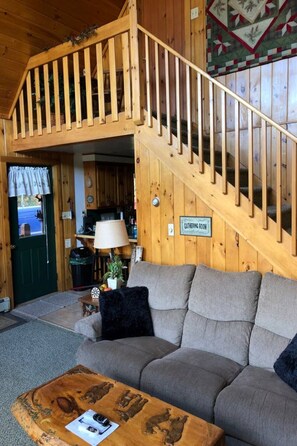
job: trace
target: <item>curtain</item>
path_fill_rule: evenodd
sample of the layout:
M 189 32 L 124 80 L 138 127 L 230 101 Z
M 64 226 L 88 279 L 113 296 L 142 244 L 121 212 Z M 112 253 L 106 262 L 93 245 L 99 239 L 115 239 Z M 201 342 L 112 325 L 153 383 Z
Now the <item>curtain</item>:
M 50 179 L 49 175 L 49 171 L 47 167 L 11 166 L 8 173 L 8 196 L 13 197 L 21 195 L 38 195 L 36 194 L 45 195 L 51 193 Z

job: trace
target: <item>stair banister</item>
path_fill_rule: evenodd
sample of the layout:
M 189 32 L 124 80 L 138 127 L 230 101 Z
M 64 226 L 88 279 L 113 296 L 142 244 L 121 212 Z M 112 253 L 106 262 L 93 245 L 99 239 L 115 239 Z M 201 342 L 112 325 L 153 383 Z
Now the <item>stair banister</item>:
M 233 128 L 234 136 L 234 166 L 235 206 L 241 206 L 241 170 L 244 161 L 247 166 L 248 186 L 246 190 L 248 199 L 247 214 L 250 218 L 254 218 L 255 212 L 255 186 L 260 182 L 262 189 L 262 228 L 268 230 L 272 224 L 267 217 L 271 211 L 270 207 L 268 215 L 267 146 L 267 131 L 270 126 L 277 135 L 276 142 L 276 179 L 273 185 L 275 193 L 275 240 L 281 243 L 284 235 L 282 224 L 282 206 L 283 202 L 282 193 L 282 142 L 288 139 L 291 143 L 293 157 L 292 176 L 292 206 L 291 225 L 292 229 L 291 246 L 291 255 L 297 255 L 296 237 L 297 219 L 296 213 L 297 209 L 297 182 L 296 178 L 297 168 L 297 156 L 296 151 L 297 137 L 250 104 L 223 84 L 209 75 L 138 24 L 138 30 L 144 34 L 145 41 L 146 83 L 148 106 L 147 122 L 150 128 L 152 124 L 152 113 L 153 107 L 151 101 L 152 92 L 151 88 L 150 69 L 152 65 L 150 58 L 150 39 L 155 49 L 156 79 L 156 116 L 158 135 L 162 134 L 160 102 L 160 62 L 159 58 L 160 50 L 164 52 L 165 90 L 166 113 L 168 140 L 170 145 L 171 121 L 169 87 L 169 54 L 174 61 L 175 69 L 176 145 L 177 153 L 182 154 L 185 148 L 182 138 L 181 120 L 182 114 L 181 94 L 183 87 L 184 103 L 186 108 L 187 124 L 187 151 L 189 164 L 193 162 L 192 138 L 192 102 L 193 93 L 191 83 L 192 78 L 191 71 L 196 72 L 198 140 L 198 166 L 200 174 L 204 172 L 203 142 L 203 101 L 208 104 L 209 110 L 208 123 L 210 142 L 210 183 L 216 183 L 216 163 L 215 138 L 217 126 L 215 119 L 215 112 L 221 112 L 218 119 L 221 129 L 218 134 L 222 139 L 221 146 L 222 150 L 221 159 L 222 165 L 220 173 L 222 178 L 221 186 L 223 195 L 228 193 L 227 168 L 227 137 L 228 133 L 227 124 L 227 94 L 229 103 L 228 112 L 230 111 L 231 99 L 234 104 Z M 241 138 L 245 129 L 241 129 L 241 115 L 245 110 L 247 114 L 247 159 L 242 162 L 241 157 Z M 256 145 L 254 130 L 260 126 L 259 132 L 261 164 L 260 170 L 255 171 L 254 160 Z M 180 71 L 185 69 L 185 87 L 182 86 Z M 203 98 L 203 79 L 208 83 L 208 88 L 204 91 L 207 97 Z M 216 102 L 217 96 L 220 91 L 220 99 Z M 257 125 L 253 125 L 257 117 Z
M 220 89 L 224 91 L 240 103 L 245 106 L 258 116 L 263 119 L 273 127 L 288 137 L 296 143 L 297 143 L 297 137 L 278 124 L 262 112 L 257 109 L 227 87 L 209 75 L 193 63 L 178 53 L 178 52 L 167 45 L 139 24 L 137 26 L 140 31 L 141 31 L 155 42 L 157 43 L 178 59 L 186 65 L 187 65 L 195 71 L 201 74 L 203 78 L 204 78 L 215 85 Z

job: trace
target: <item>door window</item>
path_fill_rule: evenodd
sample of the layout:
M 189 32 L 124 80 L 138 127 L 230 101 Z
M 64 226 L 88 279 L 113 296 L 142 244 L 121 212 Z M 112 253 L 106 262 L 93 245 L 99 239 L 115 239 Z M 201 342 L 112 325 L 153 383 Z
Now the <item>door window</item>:
M 43 202 L 42 195 L 31 196 L 25 195 L 19 195 L 18 198 L 17 207 L 18 221 L 18 225 L 19 237 L 28 237 L 37 236 L 41 235 L 45 233 L 44 216 L 44 207 Z

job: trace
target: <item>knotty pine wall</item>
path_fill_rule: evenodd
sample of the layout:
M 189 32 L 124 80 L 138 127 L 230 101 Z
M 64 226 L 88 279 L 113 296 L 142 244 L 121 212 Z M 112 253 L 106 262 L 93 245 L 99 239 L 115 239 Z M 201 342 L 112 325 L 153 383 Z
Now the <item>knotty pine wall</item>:
M 238 271 L 257 270 L 263 273 L 270 271 L 278 273 L 267 260 L 252 247 L 221 218 L 206 205 L 199 197 L 190 190 L 166 167 L 155 157 L 149 149 L 137 140 L 135 144 L 135 160 L 137 208 L 138 234 L 138 243 L 144 247 L 144 260 L 165 264 L 179 264 L 188 263 L 197 264 L 201 263 L 225 271 Z M 179 231 L 179 217 L 184 215 L 191 216 L 210 216 L 212 220 L 212 238 L 180 236 Z M 174 223 L 175 233 L 174 237 L 168 236 L 168 223 Z M 152 206 L 151 201 L 156 196 L 160 197 L 160 207 Z
M 297 99 L 296 94 L 297 72 L 297 57 L 286 59 L 219 77 L 217 79 L 271 118 L 297 136 Z M 178 2 L 171 0 L 153 0 L 149 2 L 138 0 L 139 22 L 147 29 L 201 68 L 206 69 L 206 0 L 186 0 Z M 282 190 L 283 198 L 290 203 L 291 197 L 291 166 L 292 148 L 284 138 L 282 144 L 283 186 Z M 276 149 L 275 134 L 268 128 L 267 136 L 269 145 L 268 158 L 268 184 L 274 188 L 275 182 Z M 254 132 L 254 171 L 256 176 L 260 177 L 261 167 L 260 144 L 260 122 L 255 118 L 254 123 L 257 127 Z M 229 101 L 227 125 L 228 129 L 228 151 L 234 155 L 234 114 L 233 101 Z M 241 142 L 241 162 L 247 166 L 248 153 L 247 140 L 244 132 Z M 205 106 L 204 119 L 204 132 L 209 133 L 208 100 L 208 90 L 205 88 L 204 99 Z M 221 121 L 220 110 L 218 106 L 215 120 L 217 137 L 216 148 L 220 150 L 220 129 Z M 195 7 L 199 7 L 199 18 L 190 21 L 190 10 Z M 241 129 L 247 129 L 247 113 L 241 113 Z M 161 91 L 164 84 L 164 74 L 161 72 Z M 194 97 L 193 112 L 197 111 L 197 105 Z M 174 66 L 171 75 L 174 79 Z M 162 112 L 166 109 L 163 104 Z
M 296 93 L 297 73 L 297 56 L 246 70 L 222 76 L 217 79 L 233 91 L 295 135 L 297 135 L 297 97 Z M 282 187 L 283 198 L 289 202 L 291 201 L 291 183 L 292 179 L 291 174 L 292 148 L 289 142 L 284 137 L 282 140 L 282 171 L 283 189 Z M 276 171 L 276 145 L 275 134 L 269 126 L 267 133 L 268 149 L 268 184 L 273 187 L 275 185 Z M 255 174 L 260 177 L 261 167 L 260 142 L 260 120 L 254 117 L 254 143 L 255 147 L 254 158 L 254 164 Z M 234 154 L 234 116 L 233 107 L 234 101 L 230 101 L 227 123 L 228 129 L 228 150 Z M 247 165 L 248 153 L 248 142 L 247 138 L 242 138 L 241 143 L 241 160 L 243 164 Z M 241 113 L 240 124 L 242 129 L 247 129 L 247 113 Z M 216 128 L 219 142 L 220 127 L 221 123 L 220 118 L 220 111 L 217 109 L 216 122 Z
M 69 266 L 69 259 L 70 249 L 65 249 L 65 238 L 70 238 L 74 248 L 75 244 L 75 220 L 61 220 L 61 212 L 70 209 L 74 202 L 74 179 L 73 156 L 68 154 L 48 152 L 34 152 L 34 155 L 25 155 L 9 152 L 9 148 L 11 139 L 12 125 L 11 121 L 0 120 L 0 216 L 0 297 L 8 296 L 13 298 L 13 291 L 11 269 L 11 261 L 9 215 L 8 206 L 7 183 L 7 164 L 11 163 L 48 165 L 52 165 L 53 181 L 54 204 L 56 241 L 56 255 L 58 280 L 57 284 L 59 290 L 65 290 L 72 287 L 72 281 Z M 13 306 L 13 299 L 11 303 Z

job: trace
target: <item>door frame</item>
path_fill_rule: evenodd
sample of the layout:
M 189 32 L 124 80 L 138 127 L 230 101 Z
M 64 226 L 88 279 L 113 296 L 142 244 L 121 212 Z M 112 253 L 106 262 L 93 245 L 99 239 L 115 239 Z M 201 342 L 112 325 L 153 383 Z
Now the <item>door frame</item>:
M 8 164 L 35 166 L 51 166 L 52 170 L 52 180 L 53 194 L 54 214 L 55 236 L 56 263 L 57 273 L 57 290 L 64 291 L 67 287 L 69 273 L 68 268 L 68 262 L 65 261 L 64 234 L 64 229 L 63 222 L 60 217 L 62 197 L 61 196 L 61 161 L 56 159 L 45 159 L 25 157 L 0 156 L 1 163 L 0 182 L 4 191 L 2 204 L 3 210 L 3 218 L 0 224 L 0 231 L 2 224 L 3 242 L 1 247 L 2 247 L 4 263 L 2 266 L 4 270 L 3 273 L 3 288 L 5 285 L 6 295 L 11 299 L 11 308 L 14 308 L 14 300 L 11 255 L 11 244 L 9 218 L 9 209 L 8 186 L 7 170 Z M 0 292 L 2 287 L 0 283 Z

